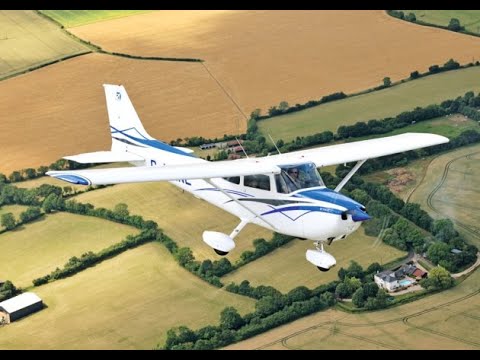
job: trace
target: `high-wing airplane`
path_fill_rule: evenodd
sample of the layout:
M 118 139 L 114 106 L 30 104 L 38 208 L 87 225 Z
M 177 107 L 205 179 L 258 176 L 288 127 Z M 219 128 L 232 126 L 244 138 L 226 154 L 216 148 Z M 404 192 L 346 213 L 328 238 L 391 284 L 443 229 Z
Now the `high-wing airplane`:
M 202 239 L 220 255 L 225 255 L 235 248 L 234 238 L 248 223 L 254 223 L 276 232 L 314 241 L 315 250 L 307 250 L 306 259 L 323 271 L 327 271 L 336 264 L 335 258 L 324 250 L 324 244 L 343 239 L 358 229 L 362 222 L 370 218 L 364 206 L 339 192 L 365 161 L 369 159 L 448 142 L 446 137 L 433 134 L 410 133 L 257 158 L 247 158 L 228 161 L 209 162 L 193 155 L 190 149 L 171 146 L 150 136 L 144 128 L 123 86 L 104 85 L 112 140 L 111 150 L 68 156 L 64 158 L 81 163 L 130 162 L 137 167 L 64 171 L 48 171 L 47 175 L 75 184 L 96 185 L 159 181 L 168 181 L 182 189 L 238 217 L 240 221 L 238 225 L 229 235 L 213 231 L 204 231 Z M 325 187 L 317 168 L 350 162 L 358 162 L 333 191 Z

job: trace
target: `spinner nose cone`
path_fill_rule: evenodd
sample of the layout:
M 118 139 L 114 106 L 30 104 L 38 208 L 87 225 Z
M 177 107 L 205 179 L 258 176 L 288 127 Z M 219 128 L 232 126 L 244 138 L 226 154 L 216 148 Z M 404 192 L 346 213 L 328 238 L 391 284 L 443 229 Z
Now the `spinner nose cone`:
M 360 222 L 365 221 L 371 219 L 371 218 L 367 213 L 364 206 L 363 208 L 356 208 L 348 212 L 351 214 L 353 222 Z

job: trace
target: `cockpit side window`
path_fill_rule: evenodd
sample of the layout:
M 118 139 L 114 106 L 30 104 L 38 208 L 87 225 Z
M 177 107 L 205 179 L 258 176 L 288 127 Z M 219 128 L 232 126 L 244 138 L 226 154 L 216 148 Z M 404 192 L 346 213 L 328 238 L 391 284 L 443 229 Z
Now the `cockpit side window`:
M 249 175 L 244 177 L 244 186 L 270 191 L 270 177 L 267 175 Z
M 280 166 L 282 170 L 280 174 L 275 175 L 275 179 L 277 187 L 277 192 L 282 193 L 289 193 L 297 190 L 314 187 L 325 186 L 323 180 L 322 180 L 314 163 L 301 164 Z

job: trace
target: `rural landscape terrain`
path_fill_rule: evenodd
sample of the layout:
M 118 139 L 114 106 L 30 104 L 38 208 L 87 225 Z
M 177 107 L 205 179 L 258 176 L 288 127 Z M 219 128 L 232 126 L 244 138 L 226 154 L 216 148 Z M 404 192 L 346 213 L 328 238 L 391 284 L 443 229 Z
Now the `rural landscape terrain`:
M 456 276 L 452 288 L 392 295 L 380 311 L 358 306 L 338 295 L 336 288 L 344 279 L 338 270 L 352 269 L 352 261 L 366 272 L 373 263 L 390 268 L 428 251 L 426 246 L 442 236 L 432 224 L 447 218 L 467 245 L 480 246 L 480 165 L 480 35 L 480 11 L 432 10 L 374 11 L 266 11 L 2 10 L 0 14 L 0 120 L 3 126 L 0 135 L 0 282 L 8 280 L 23 291 L 32 291 L 43 299 L 45 309 L 0 328 L 0 349 L 478 349 L 480 274 L 475 264 L 460 268 L 468 273 Z M 397 157 L 384 163 L 369 161 L 348 192 L 377 204 L 370 206 L 390 213 L 376 232 L 366 225 L 347 238 L 328 247 L 338 263 L 330 272 L 322 273 L 304 259 L 311 242 L 284 238 L 255 225 L 248 225 L 236 239 L 236 250 L 220 258 L 201 239 L 204 230 L 230 233 L 239 219 L 165 182 L 89 187 L 68 184 L 42 175 L 49 169 L 60 169 L 68 165 L 58 161 L 62 156 L 109 149 L 111 142 L 103 87 L 104 83 L 124 85 L 148 133 L 163 141 L 191 147 L 200 157 L 218 159 L 221 152 L 200 150 L 198 145 L 232 135 L 244 138 L 247 152 L 265 155 L 274 150 L 270 136 L 282 152 L 410 132 L 429 132 L 449 137 L 451 147 Z M 425 240 L 425 246 L 394 246 L 386 240 L 390 218 L 399 218 Z M 381 185 L 397 198 L 397 209 L 372 190 Z M 343 168 L 319 169 L 330 188 Z M 416 204 L 433 222 L 426 227 L 405 209 L 415 209 Z M 307 142 L 321 132 L 332 132 L 327 141 Z M 463 29 L 452 29 L 451 18 L 456 19 Z M 427 271 L 438 264 L 423 260 Z

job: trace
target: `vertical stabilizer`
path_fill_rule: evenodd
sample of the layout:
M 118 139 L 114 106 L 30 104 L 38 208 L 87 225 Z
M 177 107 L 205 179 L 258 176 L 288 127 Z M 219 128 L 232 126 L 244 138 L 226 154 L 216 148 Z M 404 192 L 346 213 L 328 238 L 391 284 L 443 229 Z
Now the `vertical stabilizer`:
M 131 136 L 135 138 L 139 138 L 145 140 L 153 139 L 145 130 L 133 106 L 125 89 L 122 85 L 114 85 L 104 84 L 105 93 L 111 133 L 113 138 L 127 138 Z

